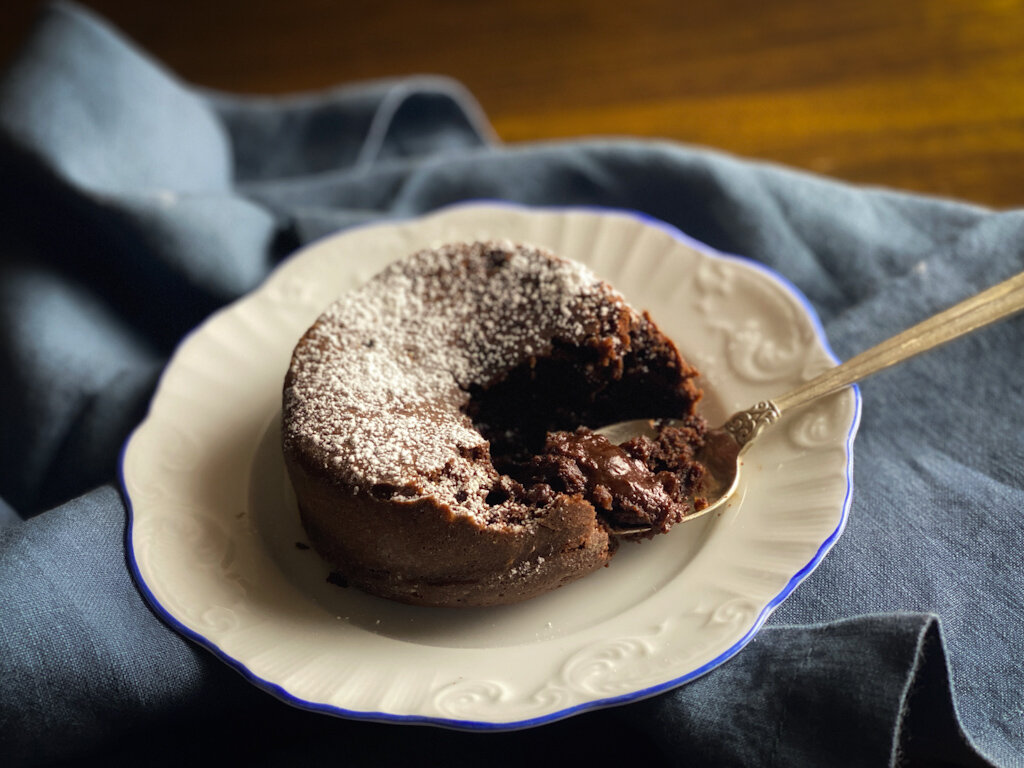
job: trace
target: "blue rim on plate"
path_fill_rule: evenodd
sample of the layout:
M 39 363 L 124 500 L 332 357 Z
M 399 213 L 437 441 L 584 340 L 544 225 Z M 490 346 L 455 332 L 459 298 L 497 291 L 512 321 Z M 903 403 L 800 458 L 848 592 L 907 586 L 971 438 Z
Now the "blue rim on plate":
M 676 688 L 701 676 L 733 657 L 754 637 L 772 613 L 820 563 L 842 534 L 849 516 L 853 489 L 853 442 L 860 423 L 862 400 L 859 388 L 853 386 L 853 415 L 846 439 L 846 487 L 837 527 L 824 540 L 814 555 L 758 614 L 749 630 L 737 641 L 710 661 L 676 678 L 635 691 L 576 704 L 541 716 L 508 722 L 493 722 L 349 709 L 306 700 L 294 695 L 278 684 L 259 676 L 208 638 L 182 623 L 152 592 L 141 572 L 133 539 L 137 515 L 125 477 L 125 457 L 132 439 L 145 419 L 136 428 L 122 446 L 118 466 L 119 483 L 128 511 L 126 538 L 127 563 L 138 588 L 156 614 L 173 629 L 204 647 L 256 686 L 291 705 L 311 711 L 365 721 L 431 725 L 454 729 L 487 732 L 516 730 L 546 724 L 588 711 L 633 702 Z M 376 221 L 334 233 L 309 243 L 290 257 L 288 261 L 326 240 L 361 229 L 402 223 L 461 209 L 484 205 L 524 212 L 586 213 L 627 216 L 666 233 L 676 240 L 708 256 L 735 262 L 755 270 L 775 283 L 801 306 L 812 326 L 818 341 L 834 365 L 839 362 L 829 344 L 817 312 L 799 289 L 775 271 L 751 259 L 719 251 L 685 234 L 670 224 L 638 211 L 590 206 L 534 207 L 497 200 L 473 200 L 446 206 L 417 216 L 383 222 Z M 182 339 L 177 350 L 204 326 L 209 319 Z M 173 363 L 177 349 L 166 367 Z

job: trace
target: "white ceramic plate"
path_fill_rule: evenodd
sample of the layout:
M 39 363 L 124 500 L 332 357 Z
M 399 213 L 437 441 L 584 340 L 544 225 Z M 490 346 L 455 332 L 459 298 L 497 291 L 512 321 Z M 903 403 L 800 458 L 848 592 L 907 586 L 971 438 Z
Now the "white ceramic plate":
M 214 316 L 183 342 L 164 374 L 147 416 L 122 453 L 122 482 L 131 507 L 130 558 L 140 587 L 155 609 L 180 631 L 202 644 L 263 688 L 299 706 L 344 716 L 478 729 L 518 728 L 548 722 L 582 711 L 645 697 L 691 680 L 737 654 L 775 608 L 818 564 L 843 531 L 851 495 L 852 443 L 859 416 L 859 395 L 852 388 L 784 418 L 747 455 L 739 497 L 722 512 L 681 526 L 654 541 L 622 546 L 611 566 L 557 591 L 516 606 L 485 609 L 434 609 L 401 605 L 331 585 L 327 569 L 306 545 L 277 444 L 280 390 L 293 345 L 331 299 L 368 279 L 388 262 L 415 250 L 453 240 L 505 238 L 539 244 L 589 265 L 653 318 L 704 373 L 704 411 L 712 422 L 806 379 L 835 363 L 809 305 L 783 279 L 750 262 L 719 254 L 659 222 L 622 212 L 575 209 L 530 209 L 502 204 L 467 204 L 409 221 L 359 228 L 316 242 L 283 264 L 260 289 Z

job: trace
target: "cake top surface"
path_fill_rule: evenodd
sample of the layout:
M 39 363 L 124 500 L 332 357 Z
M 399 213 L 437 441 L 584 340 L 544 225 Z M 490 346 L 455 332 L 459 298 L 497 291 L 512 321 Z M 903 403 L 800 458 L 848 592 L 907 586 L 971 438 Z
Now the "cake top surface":
M 332 303 L 296 346 L 285 389 L 285 443 L 296 442 L 354 489 L 386 488 L 386 492 L 404 498 L 430 495 L 466 513 L 483 515 L 490 506 L 485 499 L 499 476 L 490 462 L 479 460 L 487 442 L 463 412 L 472 386 L 486 386 L 504 372 L 550 351 L 554 339 L 578 345 L 610 326 L 625 305 L 620 296 L 582 265 L 559 258 L 541 248 L 495 241 L 447 245 L 418 252 L 391 265 L 360 288 Z

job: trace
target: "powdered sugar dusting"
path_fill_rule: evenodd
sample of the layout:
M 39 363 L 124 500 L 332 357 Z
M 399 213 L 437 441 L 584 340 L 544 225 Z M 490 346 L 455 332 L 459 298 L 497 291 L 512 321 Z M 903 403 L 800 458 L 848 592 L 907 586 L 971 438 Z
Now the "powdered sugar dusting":
M 581 265 L 555 257 L 542 249 L 505 242 L 478 242 L 422 251 L 392 265 L 362 287 L 333 303 L 298 343 L 284 392 L 285 441 L 322 462 L 357 491 L 385 487 L 388 493 L 405 499 L 431 495 L 455 510 L 487 518 L 487 495 L 499 478 L 488 458 L 487 443 L 461 409 L 469 402 L 468 387 L 488 385 L 505 372 L 534 357 L 549 353 L 553 338 L 579 344 L 600 331 L 613 307 L 621 306 L 622 299 Z

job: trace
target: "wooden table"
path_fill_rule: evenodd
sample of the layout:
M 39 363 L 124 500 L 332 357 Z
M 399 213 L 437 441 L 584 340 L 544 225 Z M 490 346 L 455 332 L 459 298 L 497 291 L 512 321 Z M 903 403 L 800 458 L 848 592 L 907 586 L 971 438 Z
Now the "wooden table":
M 280 93 L 314 89 L 367 78 L 429 72 L 457 77 L 477 96 L 501 138 L 509 142 L 596 135 L 624 135 L 667 138 L 779 162 L 856 182 L 955 197 L 998 207 L 1024 206 L 1024 2 L 1017 0 L 621 0 L 321 0 L 83 0 L 189 82 L 244 93 Z M 5 61 L 25 33 L 37 2 L 19 0 L 0 32 L 0 55 Z

